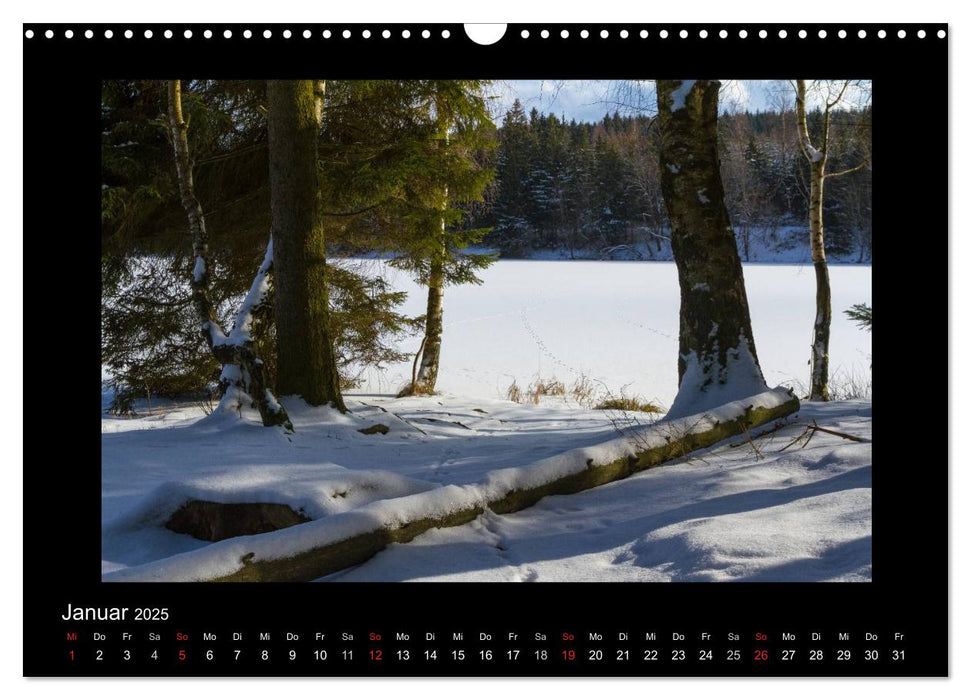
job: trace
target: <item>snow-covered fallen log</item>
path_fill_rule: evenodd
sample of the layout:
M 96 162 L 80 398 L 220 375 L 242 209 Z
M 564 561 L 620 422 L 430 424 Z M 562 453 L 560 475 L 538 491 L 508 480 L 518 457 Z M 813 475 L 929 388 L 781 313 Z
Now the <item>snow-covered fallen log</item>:
M 487 510 L 500 514 L 522 510 L 548 495 L 571 494 L 605 484 L 684 456 L 755 427 L 784 417 L 800 409 L 798 399 L 786 388 L 777 388 L 697 414 L 626 431 L 619 438 L 593 446 L 576 449 L 524 467 L 492 471 L 480 483 L 445 486 L 407 496 L 371 502 L 353 510 L 270 533 L 228 539 L 194 551 L 104 575 L 105 581 L 309 581 L 365 561 L 390 544 L 407 542 L 429 529 L 460 525 L 473 520 Z

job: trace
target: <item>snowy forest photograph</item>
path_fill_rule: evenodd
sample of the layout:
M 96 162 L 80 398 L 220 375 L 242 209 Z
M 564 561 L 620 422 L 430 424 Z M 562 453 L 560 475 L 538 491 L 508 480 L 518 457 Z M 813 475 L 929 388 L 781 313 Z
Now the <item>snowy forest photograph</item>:
M 101 83 L 101 568 L 103 581 L 224 582 L 871 582 L 872 363 L 871 85 L 862 80 L 216 80 L 110 80 Z

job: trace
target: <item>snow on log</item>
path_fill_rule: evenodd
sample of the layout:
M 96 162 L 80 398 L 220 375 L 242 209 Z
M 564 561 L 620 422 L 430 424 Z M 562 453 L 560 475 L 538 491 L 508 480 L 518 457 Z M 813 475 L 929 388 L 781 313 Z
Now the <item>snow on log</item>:
M 594 446 L 572 450 L 525 467 L 493 471 L 479 484 L 449 485 L 406 496 L 371 502 L 353 510 L 270 533 L 233 538 L 154 562 L 105 574 L 104 581 L 275 581 L 286 582 L 309 581 L 364 562 L 390 544 L 407 542 L 429 529 L 464 525 L 488 510 L 500 514 L 523 510 L 548 495 L 572 494 L 627 477 L 639 471 L 653 468 L 799 410 L 799 401 L 788 389 L 780 387 L 694 415 L 660 422 L 633 430 L 621 437 Z

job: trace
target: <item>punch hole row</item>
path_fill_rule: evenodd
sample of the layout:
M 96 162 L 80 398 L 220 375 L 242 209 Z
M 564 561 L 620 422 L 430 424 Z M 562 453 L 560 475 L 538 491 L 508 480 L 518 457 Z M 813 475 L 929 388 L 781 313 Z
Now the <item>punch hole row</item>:
M 782 39 L 792 38 L 807 39 L 810 35 L 809 31 L 801 29 L 791 35 L 787 29 L 772 30 L 762 29 L 754 33 L 744 28 L 730 31 L 724 28 L 714 33 L 702 28 L 694 30 L 682 29 L 676 32 L 665 29 L 658 30 L 655 36 L 660 39 L 676 38 L 685 39 L 693 37 L 704 39 L 711 37 L 726 39 L 734 35 L 741 39 L 754 38 L 766 39 L 772 36 Z M 587 39 L 593 36 L 603 39 L 614 37 L 626 39 L 632 36 L 637 36 L 642 39 L 649 39 L 652 35 L 648 29 L 632 30 L 624 29 L 613 31 L 606 29 L 593 32 L 585 28 L 580 30 L 570 29 L 561 29 L 557 35 L 562 39 L 577 37 Z M 820 29 L 814 33 L 820 40 L 833 36 L 843 40 L 854 35 L 860 39 L 866 39 L 870 34 L 864 28 L 851 32 L 844 29 L 835 30 L 831 34 L 828 30 Z M 533 34 L 528 28 L 520 31 L 520 39 L 528 39 L 532 37 L 547 39 L 554 35 L 549 29 L 543 29 Z M 885 29 L 879 29 L 875 33 L 876 38 L 883 39 L 890 35 Z M 913 33 L 919 39 L 927 38 L 928 32 L 924 29 L 920 29 Z M 905 39 L 909 34 L 907 30 L 901 29 L 896 32 L 896 38 Z M 947 37 L 946 29 L 937 30 L 936 36 L 941 40 Z
M 309 29 L 294 31 L 290 29 L 275 30 L 265 29 L 260 35 L 266 40 L 278 35 L 288 39 L 298 36 L 308 39 L 318 36 L 324 39 L 339 37 L 346 39 L 357 37 L 364 39 L 375 37 L 389 39 L 396 34 L 405 40 L 414 36 L 429 40 L 432 36 L 432 30 L 426 29 L 413 33 L 408 29 L 396 30 L 384 29 L 379 32 L 366 29 L 345 29 L 337 33 L 327 29 L 316 33 Z M 702 39 L 713 38 L 726 39 L 733 35 L 740 39 L 755 38 L 766 39 L 772 36 L 782 39 L 792 38 L 807 39 L 810 33 L 803 28 L 791 35 L 787 29 L 771 30 L 762 29 L 751 33 L 746 29 L 731 30 L 722 29 L 715 32 L 702 28 L 693 30 L 684 29 L 670 32 L 666 29 L 657 30 L 656 38 L 663 39 L 674 38 L 687 39 L 693 36 Z M 568 39 L 572 37 L 609 39 L 613 36 L 625 39 L 635 36 L 645 40 L 652 36 L 648 29 L 633 30 L 623 29 L 613 31 L 606 29 L 592 32 L 588 29 L 564 29 L 556 34 L 562 39 Z M 145 39 L 161 38 L 171 39 L 176 35 L 172 29 L 165 29 L 157 35 L 154 30 L 110 29 L 96 31 L 88 29 L 77 35 L 91 40 L 97 35 L 109 40 L 116 36 L 131 39 L 138 34 Z M 874 35 L 880 40 L 892 35 L 887 30 L 879 29 L 871 35 L 865 28 L 850 32 L 845 29 L 834 30 L 832 34 L 823 28 L 814 33 L 820 40 L 834 36 L 840 39 L 845 39 L 854 35 L 861 40 Z M 180 33 L 184 39 L 221 37 L 230 40 L 236 35 L 232 29 L 219 30 L 207 29 L 196 32 L 186 29 Z M 245 39 L 250 39 L 256 36 L 251 29 L 243 29 L 238 35 Z M 73 39 L 76 35 L 74 29 L 59 30 L 65 39 Z M 535 35 L 542 39 L 547 39 L 554 35 L 547 29 L 541 29 Z M 41 36 L 51 40 L 57 35 L 53 29 L 47 29 Z M 913 33 L 919 40 L 929 36 L 926 30 L 920 29 Z M 903 40 L 909 35 L 908 30 L 900 29 L 894 35 Z M 520 31 L 520 38 L 527 39 L 534 35 L 527 28 Z M 444 29 L 440 31 L 440 39 L 448 39 L 452 36 L 450 30 Z M 25 38 L 32 39 L 38 35 L 31 29 L 27 29 L 24 34 Z M 937 38 L 944 39 L 947 35 L 946 29 L 936 31 Z
M 266 29 L 259 33 L 247 28 L 237 32 L 231 29 L 220 30 L 206 29 L 199 31 L 188 29 L 180 32 L 184 39 L 202 38 L 207 39 L 217 38 L 232 39 L 235 35 L 247 39 L 262 36 L 265 40 L 278 36 L 288 39 L 298 36 L 307 39 L 318 37 L 325 39 L 337 38 L 350 39 L 356 37 L 366 39 L 379 36 L 384 39 L 390 39 L 394 34 L 404 39 L 415 38 L 430 39 L 433 35 L 432 30 L 426 29 L 413 33 L 411 29 L 373 31 L 366 28 L 362 29 L 335 31 L 328 29 L 316 32 L 308 29 L 294 31 L 288 28 L 283 30 Z M 84 30 L 81 34 L 85 39 L 92 39 L 98 36 L 107 39 L 119 38 L 132 39 L 137 36 L 146 39 L 160 38 L 171 39 L 177 34 L 170 28 L 158 33 L 151 29 L 140 30 L 113 28 L 107 28 L 96 32 L 91 29 Z M 77 35 L 73 29 L 58 30 L 65 39 L 72 39 Z M 452 36 L 449 28 L 434 32 L 442 39 L 448 39 Z M 43 38 L 52 39 L 57 35 L 53 29 L 48 29 L 42 33 Z M 25 38 L 32 39 L 37 35 L 33 29 L 27 29 L 24 34 Z

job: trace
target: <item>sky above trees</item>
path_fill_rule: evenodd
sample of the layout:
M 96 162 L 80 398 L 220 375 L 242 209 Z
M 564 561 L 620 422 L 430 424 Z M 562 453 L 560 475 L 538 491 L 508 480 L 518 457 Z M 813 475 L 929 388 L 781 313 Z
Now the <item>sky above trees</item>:
M 544 113 L 552 113 L 569 121 L 597 121 L 609 112 L 653 114 L 657 110 L 653 81 L 647 79 L 638 85 L 629 81 L 607 80 L 501 80 L 495 83 L 491 92 L 493 116 L 500 120 L 516 98 L 520 100 L 527 112 L 534 107 Z M 779 110 L 780 105 L 792 106 L 794 93 L 788 82 L 760 80 L 724 80 L 720 100 L 720 107 L 723 112 Z M 846 107 L 861 106 L 869 92 L 869 81 L 861 81 L 861 86 L 845 97 Z M 816 106 L 811 95 L 808 100 L 810 108 Z

